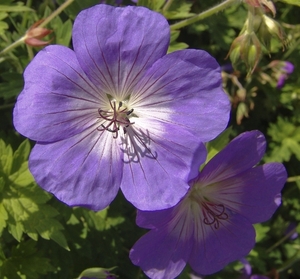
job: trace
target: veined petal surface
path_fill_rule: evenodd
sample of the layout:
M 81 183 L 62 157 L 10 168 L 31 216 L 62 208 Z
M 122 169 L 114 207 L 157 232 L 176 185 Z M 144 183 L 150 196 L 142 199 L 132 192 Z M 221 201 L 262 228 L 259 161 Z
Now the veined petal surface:
M 206 193 L 213 192 L 213 197 L 228 208 L 244 216 L 252 223 L 256 223 L 263 222 L 270 219 L 280 204 L 281 197 L 280 193 L 287 178 L 287 174 L 285 169 L 281 163 L 269 163 L 245 171 L 235 176 L 209 186 Z
M 174 129 L 166 130 L 166 135 L 171 138 L 174 130 L 188 130 L 196 136 L 199 141 L 205 142 L 213 139 L 222 131 L 226 128 L 229 118 L 230 105 L 228 97 L 222 90 L 220 68 L 215 59 L 204 51 L 198 50 L 183 50 L 174 52 L 165 56 L 154 63 L 152 67 L 146 72 L 134 89 L 131 95 L 130 103 L 140 117 L 155 120 L 173 125 Z
M 231 214 L 227 211 L 230 217 L 226 220 L 222 220 L 218 229 L 216 229 L 212 226 L 207 225 L 199 221 L 199 225 L 195 227 L 195 233 L 194 235 L 195 239 L 192 253 L 188 261 L 192 268 L 194 270 L 198 273 L 203 275 L 215 273 L 223 268 L 229 263 L 247 255 L 253 247 L 255 243 L 255 230 L 249 221 L 245 218 L 238 214 Z
M 235 138 L 222 150 L 208 162 L 201 172 L 201 182 L 205 183 L 210 184 L 232 177 L 256 165 L 261 159 L 265 151 L 266 145 L 265 137 L 261 132 L 257 131 L 253 131 L 247 132 L 241 134 Z
M 101 96 L 98 90 L 87 77 L 79 65 L 74 52 L 66 47 L 55 45 L 57 46 L 49 46 L 39 52 L 26 69 L 24 74 L 25 84 L 24 90 L 19 96 L 14 109 L 14 125 L 19 132 L 33 140 L 37 141 L 50 142 L 67 138 L 83 131 L 92 125 L 97 121 L 98 108 L 101 103 Z
M 143 7 L 135 7 L 117 8 L 106 5 L 97 5 L 83 11 L 78 15 L 74 24 L 73 33 L 73 41 L 74 49 L 80 64 L 83 69 L 96 86 L 100 87 L 108 94 L 116 95 L 121 98 L 131 93 L 130 90 L 137 82 L 142 73 L 154 63 L 158 59 L 166 54 L 170 37 L 170 31 L 168 23 L 164 17 L 158 13 L 149 10 Z
M 49 144 L 37 143 L 31 153 L 29 161 L 29 167 L 37 182 L 43 189 L 54 194 L 57 198 L 71 206 L 84 206 L 96 211 L 103 209 L 110 204 L 117 194 L 122 177 L 122 153 L 113 139 L 111 133 L 103 133 L 100 137 L 100 132 L 93 127 L 77 136 L 64 140 Z
M 129 140 L 124 145 L 124 159 L 123 176 L 121 188 L 127 200 L 140 210 L 155 210 L 167 208 L 176 205 L 189 189 L 187 182 L 191 171 L 195 172 L 195 162 L 204 162 L 206 154 L 204 145 L 198 143 L 197 138 L 187 131 L 178 131 L 174 129 L 172 138 L 167 138 L 162 131 L 173 128 L 172 125 L 158 125 L 154 122 L 149 126 L 149 121 L 144 125 L 143 119 L 139 119 L 135 125 L 135 129 L 129 129 L 127 134 Z M 148 125 L 150 130 L 143 132 L 145 126 Z

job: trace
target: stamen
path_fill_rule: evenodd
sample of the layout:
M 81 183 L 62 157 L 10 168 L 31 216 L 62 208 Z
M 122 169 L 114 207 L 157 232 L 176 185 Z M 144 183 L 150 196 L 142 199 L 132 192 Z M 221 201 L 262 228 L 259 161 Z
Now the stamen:
M 109 100 L 111 109 L 106 111 L 99 108 L 98 111 L 100 117 L 98 117 L 105 120 L 109 123 L 106 125 L 102 123 L 97 129 L 99 131 L 103 131 L 105 130 L 114 133 L 113 139 L 118 137 L 118 132 L 120 128 L 120 126 L 123 127 L 124 134 L 128 133 L 127 132 L 126 128 L 133 124 L 134 124 L 134 122 L 132 123 L 127 116 L 128 116 L 135 110 L 133 109 L 128 110 L 126 106 L 124 108 L 123 106 L 123 102 L 120 101 L 118 104 L 118 108 L 116 108 L 116 101 L 112 100 Z
M 219 229 L 220 225 L 220 220 L 227 220 L 228 218 L 228 214 L 224 211 L 226 210 L 224 205 L 222 204 L 218 204 L 218 205 L 208 202 L 203 202 L 202 205 L 202 209 L 204 217 L 203 222 L 207 225 L 214 225 L 215 230 L 216 229 Z
M 130 109 L 132 110 L 129 110 L 126 114 L 129 116 L 134 110 L 135 109 Z

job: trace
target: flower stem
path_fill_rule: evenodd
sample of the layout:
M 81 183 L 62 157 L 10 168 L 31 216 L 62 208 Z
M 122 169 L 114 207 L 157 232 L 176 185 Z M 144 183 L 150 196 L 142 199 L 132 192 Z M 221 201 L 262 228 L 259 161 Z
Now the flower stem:
M 40 24 L 36 27 L 42 27 L 49 23 L 50 21 L 60 13 L 75 0 L 68 0 L 65 2 L 59 7 L 51 14 Z M 8 46 L 0 52 L 0 55 L 2 55 L 11 50 L 22 44 L 26 38 L 26 34 L 10 45 Z
M 209 9 L 199 14 L 187 19 L 181 21 L 170 26 L 171 30 L 176 30 L 189 25 L 198 21 L 202 20 L 219 12 L 230 6 L 236 2 L 238 1 L 236 0 L 225 0 L 225 1 L 221 3 L 216 6 Z
M 3 105 L 0 106 L 0 110 L 4 110 L 10 108 L 11 108 L 16 104 L 12 103 L 11 104 L 7 104 Z
M 65 2 L 59 7 L 43 21 L 38 27 L 42 27 L 49 23 L 52 19 L 62 12 L 65 8 L 71 4 L 74 0 L 68 0 Z
M 165 4 L 162 10 L 163 12 L 163 14 L 169 9 L 172 4 L 173 0 L 168 0 Z
M 287 178 L 287 182 L 295 182 L 299 180 L 300 180 L 300 176 L 292 176 L 294 177 L 289 177 Z
M 10 45 L 8 46 L 0 52 L 0 55 L 2 55 L 14 48 L 20 45 L 24 42 L 25 38 L 25 36 L 22 37 Z
M 292 230 L 278 241 L 276 243 L 266 250 L 266 253 L 268 253 L 274 249 L 290 237 L 297 231 L 297 227 L 296 227 Z

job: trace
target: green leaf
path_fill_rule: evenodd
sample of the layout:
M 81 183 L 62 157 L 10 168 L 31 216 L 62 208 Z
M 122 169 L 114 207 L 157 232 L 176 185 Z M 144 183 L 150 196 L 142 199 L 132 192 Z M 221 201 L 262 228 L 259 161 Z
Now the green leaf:
M 268 135 L 272 137 L 272 142 L 270 143 L 271 151 L 266 157 L 265 161 L 269 162 L 270 161 L 277 161 L 281 162 L 285 161 L 289 161 L 293 153 L 299 161 L 300 159 L 300 127 L 296 127 L 291 121 L 278 117 L 277 122 L 270 124 L 270 128 L 268 130 Z
M 270 231 L 270 227 L 262 224 L 254 224 L 254 227 L 256 231 L 256 241 L 257 243 L 262 241 L 269 231 Z
M 190 13 L 191 7 L 192 7 L 192 3 L 187 3 L 187 1 L 181 0 L 174 0 L 169 8 L 164 14 L 164 16 L 168 19 L 179 19 L 186 18 L 190 17 L 194 15 L 194 13 Z
M 215 139 L 209 142 L 208 141 L 207 147 L 208 153 L 206 161 L 206 163 L 209 161 L 219 152 L 227 145 L 230 139 L 230 137 L 232 133 L 232 127 L 229 127 L 224 131 Z
M 2 139 L 0 139 L 0 173 L 2 173 L 5 175 L 9 175 L 11 170 L 13 159 L 13 153 L 12 148 L 8 145 L 7 147 L 6 145 Z
M 9 26 L 6 22 L 2 21 L 0 21 L 0 35 L 5 33 L 8 28 L 9 28 Z
M 54 271 L 54 269 L 49 262 L 49 259 L 42 257 L 38 250 L 37 250 L 35 242 L 31 240 L 20 243 L 17 247 L 13 247 L 11 252 L 11 256 L 3 261 L 0 271 L 1 278 L 7 278 L 11 279 L 18 278 L 16 279 L 24 278 L 37 279 L 41 278 L 41 275 L 45 275 L 49 272 Z
M 298 0 L 278 0 L 287 4 L 288 4 L 300 6 L 300 1 Z
M 58 211 L 53 207 L 47 204 L 51 196 L 36 185 L 34 179 L 29 170 L 27 160 L 30 150 L 30 143 L 25 139 L 14 153 L 9 145 L 7 147 L 4 142 L 0 139 L 0 171 L 3 175 L 0 180 L 0 189 L 2 188 L 0 195 L 0 233 L 6 226 L 11 234 L 16 240 L 21 241 L 23 233 L 27 233 L 32 239 L 37 240 L 39 235 L 46 240 L 52 239 L 64 248 L 69 249 L 65 238 L 61 231 L 65 229 L 55 217 L 59 215 Z
M 0 83 L 0 97 L 4 99 L 5 100 L 13 98 L 17 96 L 21 91 L 24 85 L 23 78 L 22 74 L 16 73 L 5 73 L 1 75 L 4 81 Z
M 23 163 L 26 162 L 30 152 L 30 144 L 28 140 L 26 140 L 22 142 L 18 148 L 14 153 L 13 158 L 13 163 L 11 173 L 13 173 L 17 171 L 21 168 Z
M 143 6 L 148 8 L 154 11 L 159 11 L 163 5 L 165 1 L 166 0 L 139 0 L 137 3 L 138 6 Z
M 16 6 L 0 5 L 0 12 L 33 12 L 34 10 L 26 6 L 20 6 L 22 5 Z
M 109 268 L 93 267 L 94 268 L 89 268 L 85 270 L 81 273 L 77 279 L 86 278 L 93 278 L 102 279 L 106 279 L 108 275 L 114 275 L 109 273 L 109 271 L 110 271 L 116 268 L 116 267 Z

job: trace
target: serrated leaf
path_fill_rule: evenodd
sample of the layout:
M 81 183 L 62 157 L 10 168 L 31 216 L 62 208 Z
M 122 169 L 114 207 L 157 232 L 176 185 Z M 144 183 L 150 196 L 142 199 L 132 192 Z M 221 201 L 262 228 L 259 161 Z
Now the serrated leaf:
M 16 240 L 20 242 L 23 234 L 23 227 L 21 223 L 19 222 L 14 223 L 14 221 L 10 222 L 9 221 L 8 219 L 8 229 L 9 231 Z
M 168 19 L 179 19 L 186 18 L 190 17 L 194 15 L 194 13 L 190 13 L 191 7 L 192 7 L 192 3 L 187 3 L 186 1 L 180 0 L 174 0 L 169 8 L 165 13 L 164 11 L 164 16 Z
M 10 145 L 6 146 L 4 142 L 0 140 L 1 161 L 0 170 L 4 176 L 0 180 L 2 191 L 0 194 L 0 213 L 2 212 L 0 219 L 0 230 L 7 226 L 9 231 L 16 240 L 20 241 L 24 233 L 27 233 L 32 239 L 37 240 L 39 235 L 45 239 L 52 239 L 67 250 L 68 248 L 66 240 L 61 232 L 64 228 L 55 217 L 59 214 L 55 208 L 46 204 L 51 197 L 48 193 L 44 191 L 35 184 L 33 176 L 29 173 L 27 158 L 30 151 L 30 144 L 26 139 L 13 154 Z
M 53 240 L 62 247 L 67 250 L 70 251 L 70 249 L 67 243 L 67 241 L 64 235 L 61 231 L 57 230 L 56 230 L 52 232 L 50 238 Z
M 137 5 L 139 6 L 143 6 L 148 8 L 154 11 L 159 11 L 161 7 L 162 7 L 165 2 L 165 0 L 138 0 Z

